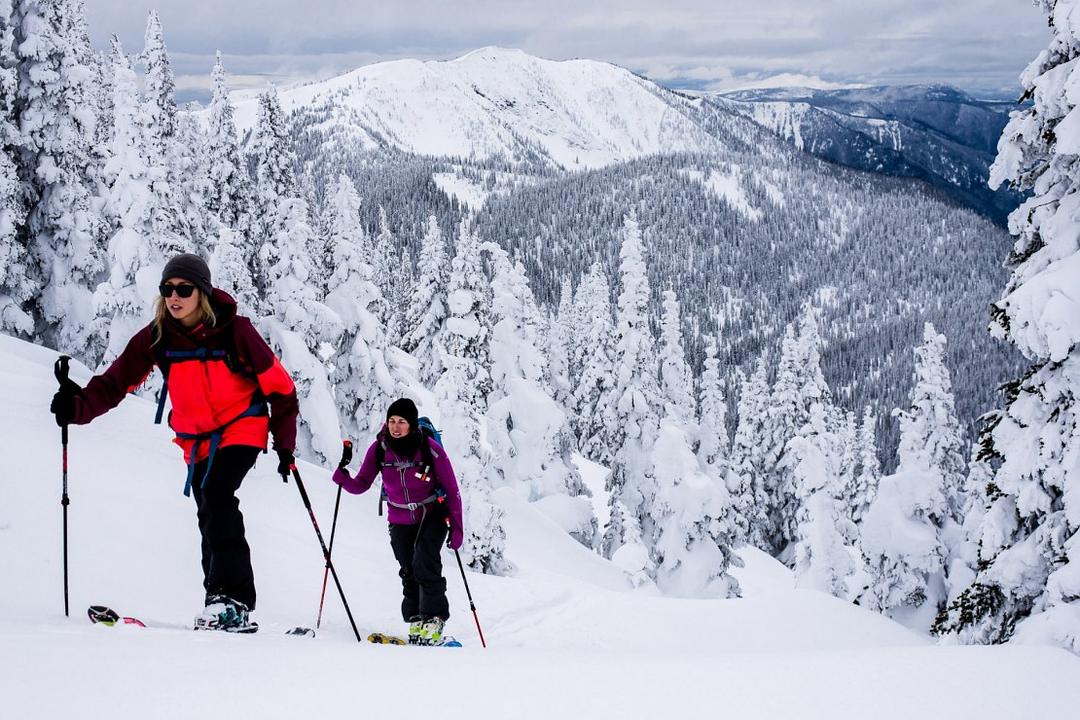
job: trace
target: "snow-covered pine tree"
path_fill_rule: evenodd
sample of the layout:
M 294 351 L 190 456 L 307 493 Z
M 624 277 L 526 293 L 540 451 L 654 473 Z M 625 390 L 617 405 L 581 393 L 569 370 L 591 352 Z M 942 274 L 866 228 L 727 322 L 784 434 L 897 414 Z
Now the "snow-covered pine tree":
M 513 262 L 499 246 L 489 243 L 485 245 L 494 266 L 492 313 L 495 322 L 492 328 L 490 350 L 493 389 L 488 402 L 487 431 L 492 450 L 492 463 L 503 485 L 524 483 L 531 501 L 556 495 L 576 497 L 589 495 L 572 461 L 573 436 L 563 409 L 544 389 L 545 358 L 540 349 L 539 314 L 523 266 Z M 573 503 L 575 520 L 567 530 L 587 546 L 591 546 L 596 527 L 590 501 L 585 496 Z
M 206 142 L 207 171 L 204 191 L 206 206 L 226 226 L 242 232 L 246 226 L 251 193 L 250 180 L 241 156 L 235 123 L 233 117 L 234 109 L 229 96 L 220 52 L 218 52 L 211 76 L 212 86 L 212 97 L 208 112 Z
M 36 308 L 44 324 L 38 327 L 40 339 L 48 345 L 78 356 L 94 365 L 105 348 L 92 344 L 93 305 L 90 298 L 104 270 L 101 219 L 92 202 L 93 188 L 91 146 L 95 136 L 95 119 L 90 46 L 80 3 L 75 0 L 15 0 L 12 18 L 18 74 L 16 113 L 23 139 L 19 170 L 30 204 L 25 228 L 30 256 L 28 272 L 39 289 Z
M 959 529 L 955 520 L 960 488 L 952 478 L 954 458 L 960 447 L 959 426 L 952 412 L 952 398 L 947 370 L 944 365 L 944 338 L 928 323 L 924 331 L 924 343 L 915 350 L 915 385 L 912 391 L 910 409 L 896 413 L 900 419 L 900 441 L 897 471 L 892 475 L 881 479 L 878 492 L 863 520 L 862 528 L 863 548 L 871 575 L 871 585 L 863 597 L 863 604 L 882 612 L 910 627 L 927 631 L 946 601 L 946 564 L 950 542 L 956 539 Z
M 445 240 L 435 215 L 430 215 L 427 221 L 417 265 L 419 275 L 414 296 L 407 305 L 405 319 L 405 328 L 409 333 L 402 339 L 402 347 L 417 358 L 420 381 L 432 387 L 443 371 L 442 357 L 437 350 L 436 339 L 444 328 L 447 316 L 447 286 L 450 262 L 448 258 Z
M 489 352 L 491 325 L 490 283 L 484 272 L 480 242 L 469 226 L 469 218 L 463 218 L 459 228 L 459 237 L 448 280 L 448 314 L 444 330 L 436 336 L 435 348 L 445 369 L 436 382 L 435 390 L 448 451 L 454 459 L 463 498 L 466 534 L 463 548 L 470 566 L 488 574 L 508 574 L 513 567 L 504 556 L 505 532 L 502 526 L 503 510 L 489 498 L 495 483 L 487 463 L 491 452 L 484 436 L 484 416 L 492 387 Z
M 221 288 L 235 299 L 240 308 L 253 308 L 257 306 L 256 291 L 250 263 L 251 259 L 244 250 L 245 245 L 238 232 L 226 226 L 218 224 L 216 236 L 209 239 L 209 258 L 208 263 L 215 286 Z
M 698 429 L 697 456 L 705 474 L 726 488 L 728 497 L 725 513 L 731 528 L 733 541 L 740 544 L 748 542 L 750 535 L 750 518 L 755 515 L 753 489 L 750 476 L 735 472 L 731 468 L 730 445 L 726 427 L 726 417 L 727 403 L 724 395 L 716 337 L 707 334 L 703 339 L 705 343 L 705 358 L 699 384 L 699 396 L 700 418 Z
M 373 240 L 371 262 L 374 273 L 373 279 L 379 287 L 383 300 L 380 310 L 383 322 L 392 334 L 393 329 L 402 325 L 399 316 L 403 309 L 391 306 L 390 301 L 393 291 L 395 274 L 401 271 L 398 265 L 397 240 L 390 228 L 389 221 L 384 207 L 379 207 L 379 230 Z M 401 339 L 391 335 L 391 342 L 396 343 Z
M 641 232 L 635 212 L 631 211 L 624 219 L 620 255 L 621 290 L 618 301 L 613 403 L 618 449 L 606 483 L 611 511 L 610 521 L 605 530 L 601 547 L 603 553 L 633 575 L 644 572 L 651 577 L 655 569 L 650 555 L 657 533 L 650 510 L 655 497 L 656 485 L 650 454 L 657 435 L 662 401 L 657 375 L 655 343 L 649 324 L 648 309 L 651 293 L 644 259 Z
M 740 595 L 738 583 L 728 572 L 731 567 L 742 567 L 742 561 L 733 551 L 736 532 L 731 521 L 730 500 L 725 484 L 704 472 L 691 447 L 692 441 L 681 418 L 670 414 L 661 421 L 650 460 L 654 470 L 655 495 L 648 508 L 651 518 L 650 566 L 655 568 L 654 577 L 659 590 L 669 595 L 687 597 L 731 597 Z
M 572 350 L 574 346 L 573 301 L 573 288 L 571 279 L 567 275 L 561 282 L 558 308 L 556 313 L 550 317 L 548 343 L 548 384 L 552 389 L 556 401 L 563 407 L 568 409 L 572 407 L 572 391 L 576 374 L 572 365 Z
M 611 312 L 609 280 L 599 263 L 594 263 L 589 274 L 579 286 L 575 298 L 575 305 L 580 309 L 577 329 L 573 336 L 575 340 L 573 364 L 580 362 L 581 374 L 573 390 L 571 413 L 571 424 L 578 438 L 578 446 L 583 454 L 591 460 L 606 465 L 611 463 L 617 450 L 618 431 L 614 403 L 614 353 L 615 331 Z
M 991 170 L 991 186 L 996 188 L 1007 182 L 1020 191 L 1032 191 L 1030 196 L 1009 218 L 1009 228 L 1018 237 L 1006 264 L 1013 270 L 1001 300 L 993 305 L 991 332 L 1015 345 L 1032 364 L 1028 372 L 1007 386 L 1005 407 L 991 415 L 982 435 L 983 458 L 1000 464 L 986 489 L 989 505 L 982 527 L 978 577 L 953 605 L 939 628 L 969 642 L 1003 642 L 1011 637 L 1036 642 L 1052 641 L 1080 654 L 1080 505 L 1077 490 L 1080 449 L 1080 320 L 1080 256 L 1075 218 L 1080 215 L 1080 134 L 1076 129 L 1077 59 L 1080 55 L 1080 17 L 1073 2 L 1044 0 L 1038 4 L 1050 19 L 1051 42 L 1024 71 L 1020 80 L 1032 105 L 1013 114 L 999 141 L 999 154 Z
M 107 188 L 106 212 L 114 228 L 108 242 L 108 277 L 97 288 L 93 296 L 94 308 L 99 321 L 92 332 L 101 333 L 101 339 L 93 344 L 105 347 L 102 363 L 107 363 L 119 355 L 135 332 L 149 320 L 150 309 L 167 256 L 187 249 L 181 239 L 156 227 L 155 220 L 161 198 L 155 191 L 155 182 L 163 177 L 162 167 L 153 165 L 152 144 L 146 140 L 145 110 L 137 88 L 137 78 L 117 38 L 113 35 L 111 55 L 113 99 L 113 136 L 109 148 L 110 156 L 103 169 L 103 179 Z
M 769 511 L 775 504 L 772 487 L 769 482 L 773 474 L 766 472 L 764 439 L 768 424 L 769 393 L 767 357 L 763 354 L 758 360 L 754 372 L 748 377 L 741 374 L 740 391 L 736 409 L 737 423 L 731 451 L 731 475 L 738 479 L 731 480 L 733 485 L 750 488 L 749 500 L 733 498 L 741 506 L 748 502 L 747 521 L 749 536 L 746 542 L 764 551 L 774 554 L 778 551 L 774 544 L 776 532 L 772 524 L 773 514 Z
M 864 411 L 858 434 L 858 470 L 853 477 L 853 484 L 848 494 L 849 500 L 848 504 L 849 516 L 856 523 L 860 523 L 876 494 L 881 475 L 881 470 L 876 441 L 876 418 L 871 407 L 867 406 Z
M 297 196 L 292 169 L 292 153 L 284 127 L 284 117 L 275 88 L 260 95 L 258 117 L 253 140 L 259 189 L 260 224 L 263 234 L 258 259 L 263 274 L 257 276 L 262 304 L 263 325 L 274 348 L 296 383 L 302 419 L 298 434 L 298 452 L 309 455 L 314 452 L 317 461 L 329 463 L 339 455 L 341 435 L 337 411 L 329 381 L 327 363 L 343 330 L 341 319 L 320 300 L 312 286 L 310 248 L 312 235 L 306 202 Z
M 808 421 L 789 442 L 783 461 L 791 468 L 794 489 L 797 494 L 797 536 L 794 552 L 794 567 L 797 585 L 826 592 L 844 599 L 850 598 L 846 580 L 858 569 L 856 550 L 848 544 L 854 531 L 846 526 L 853 525 L 838 506 L 836 496 L 840 490 L 843 459 L 843 441 L 829 426 L 829 416 L 833 410 L 816 400 L 810 408 Z
M 168 155 L 170 142 L 175 135 L 176 127 L 175 80 L 168 57 L 158 14 L 155 10 L 149 10 L 147 18 L 143 51 L 141 57 L 145 70 L 143 93 L 146 109 L 144 116 L 144 136 L 148 147 L 146 153 L 152 157 L 164 158 Z
M 30 338 L 34 330 L 33 318 L 29 311 L 29 303 L 38 291 L 35 275 L 29 271 L 27 246 L 19 231 L 25 220 L 25 211 L 18 172 L 19 149 L 22 142 L 15 115 L 18 83 L 10 0 L 0 0 L 0 332 Z
M 785 330 L 777 376 L 771 395 L 768 413 L 767 448 L 764 470 L 772 476 L 767 483 L 775 499 L 770 511 L 772 515 L 770 523 L 777 531 L 770 544 L 777 549 L 778 557 L 790 563 L 791 544 L 797 540 L 798 510 L 800 501 L 793 473 L 795 465 L 784 461 L 789 440 L 809 422 L 810 407 L 816 402 L 829 405 L 830 394 L 824 379 L 820 361 L 820 340 L 814 308 L 807 303 L 799 319 L 797 332 L 792 325 Z
M 679 302 L 673 289 L 669 288 L 663 292 L 659 363 L 659 376 L 665 414 L 676 418 L 686 423 L 696 423 L 696 404 L 693 397 L 693 377 L 686 360 L 682 339 L 681 314 Z
M 386 408 L 397 396 L 397 386 L 387 354 L 388 345 L 386 331 L 376 313 L 381 297 L 372 277 L 373 271 L 368 261 L 370 241 L 360 222 L 360 199 L 349 176 L 341 174 L 328 201 L 327 214 L 328 245 L 333 257 L 333 272 L 329 278 L 326 304 L 341 317 L 344 328 L 335 357 L 334 385 L 339 414 L 348 437 L 359 438 L 372 437 L 382 426 Z

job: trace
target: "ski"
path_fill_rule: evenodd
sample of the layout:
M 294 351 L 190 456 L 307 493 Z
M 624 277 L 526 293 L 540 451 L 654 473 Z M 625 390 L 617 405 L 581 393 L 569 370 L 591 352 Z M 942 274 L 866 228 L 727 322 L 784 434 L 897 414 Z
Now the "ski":
M 136 627 L 156 629 L 154 625 L 149 625 L 134 617 L 123 616 L 111 608 L 101 605 L 93 605 L 88 608 L 87 613 L 91 623 L 112 627 L 118 625 L 131 625 Z M 252 634 L 259 630 L 258 624 L 253 623 L 242 629 L 221 629 L 197 622 L 193 628 L 197 631 L 211 631 L 230 632 L 238 634 Z M 284 631 L 286 635 L 306 637 L 315 637 L 314 629 L 298 626 Z
M 370 643 L 377 644 L 395 645 L 404 646 L 409 644 L 406 639 L 386 633 L 375 632 L 368 635 L 367 639 Z M 462 644 L 453 637 L 445 636 L 442 641 L 435 645 L 429 647 L 462 647 Z
M 89 607 L 87 611 L 88 616 L 91 622 L 95 624 L 101 624 L 111 627 L 119 623 L 141 627 L 146 627 L 145 623 L 133 617 L 120 616 L 117 612 L 106 606 L 95 605 Z

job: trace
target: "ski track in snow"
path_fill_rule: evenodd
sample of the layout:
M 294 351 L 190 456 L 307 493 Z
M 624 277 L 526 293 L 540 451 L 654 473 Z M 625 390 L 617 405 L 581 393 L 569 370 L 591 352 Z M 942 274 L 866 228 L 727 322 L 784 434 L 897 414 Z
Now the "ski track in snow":
M 1080 660 L 1060 649 L 1036 646 L 942 647 L 880 616 L 820 593 L 795 589 L 789 572 L 762 552 L 744 549 L 747 567 L 737 571 L 745 596 L 733 601 L 660 597 L 653 589 L 628 590 L 616 569 L 560 532 L 557 525 L 510 491 L 497 495 L 506 508 L 507 552 L 519 571 L 511 579 L 468 574 L 489 649 L 482 650 L 452 554 L 443 554 L 453 616 L 447 630 L 467 645 L 459 650 L 357 645 L 331 580 L 322 627 L 316 639 L 283 635 L 294 625 L 314 626 L 323 572 L 321 553 L 296 489 L 275 477 L 273 457 L 262 457 L 240 491 L 259 591 L 259 634 L 243 636 L 186 630 L 202 600 L 194 503 L 181 495 L 184 467 L 166 429 L 152 425 L 153 405 L 134 397 L 90 426 L 71 428 L 70 485 L 71 619 L 62 617 L 60 435 L 46 408 L 54 389 L 53 352 L 0 336 L 0 432 L 9 450 L 0 495 L 0 557 L 0 717 L 89 719 L 227 717 L 398 717 L 419 693 L 445 718 L 717 718 L 971 718 L 1062 717 L 1080 705 Z M 374 493 L 343 497 L 334 558 L 360 631 L 401 632 L 399 581 Z M 335 489 L 325 470 L 301 462 L 301 470 L 325 538 L 329 536 Z M 161 628 L 91 626 L 84 613 L 89 604 L 104 604 Z M 89 371 L 75 366 L 72 378 L 85 383 Z

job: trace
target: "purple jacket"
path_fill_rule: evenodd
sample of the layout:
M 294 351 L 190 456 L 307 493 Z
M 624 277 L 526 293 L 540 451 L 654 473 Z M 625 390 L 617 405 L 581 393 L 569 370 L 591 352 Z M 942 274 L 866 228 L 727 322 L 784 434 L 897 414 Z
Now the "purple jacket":
M 424 461 L 419 448 L 412 458 L 399 458 L 386 442 L 382 467 L 378 467 L 377 458 L 378 447 L 386 440 L 387 432 L 385 426 L 369 447 L 357 475 L 352 478 L 347 469 L 338 469 L 332 476 L 333 481 L 352 494 L 362 494 L 370 488 L 381 471 L 382 481 L 388 500 L 388 522 L 395 525 L 411 525 L 420 523 L 426 514 L 438 508 L 438 502 L 420 505 L 426 499 L 433 496 L 440 486 L 446 495 L 442 502 L 447 506 L 450 522 L 450 544 L 453 549 L 460 549 L 463 537 L 462 508 L 460 493 L 453 469 L 444 448 L 432 439 L 427 440 L 435 466 L 426 479 L 421 477 Z M 394 505 L 417 504 L 415 508 L 398 507 Z M 411 467 L 395 467 L 409 462 L 414 463 Z

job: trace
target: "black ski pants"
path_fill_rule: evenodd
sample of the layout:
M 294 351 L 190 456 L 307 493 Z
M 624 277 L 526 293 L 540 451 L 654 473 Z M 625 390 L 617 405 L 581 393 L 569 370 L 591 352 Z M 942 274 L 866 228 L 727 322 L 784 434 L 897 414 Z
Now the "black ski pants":
M 262 449 L 250 446 L 232 445 L 217 449 L 205 489 L 200 486 L 207 467 L 207 461 L 196 463 L 192 491 L 197 507 L 198 524 L 201 535 L 202 567 L 207 601 L 212 595 L 223 595 L 243 603 L 252 611 L 255 607 L 256 596 L 249 547 L 246 540 L 243 518 L 236 493 L 242 481 L 255 462 Z
M 424 514 L 422 521 L 415 525 L 388 525 L 392 549 L 400 567 L 399 574 L 402 580 L 403 598 L 401 605 L 402 618 L 407 622 L 418 616 L 425 618 L 437 617 L 449 619 L 449 608 L 446 592 L 447 583 L 442 574 L 441 549 L 446 540 L 448 530 L 441 509 L 433 509 Z

